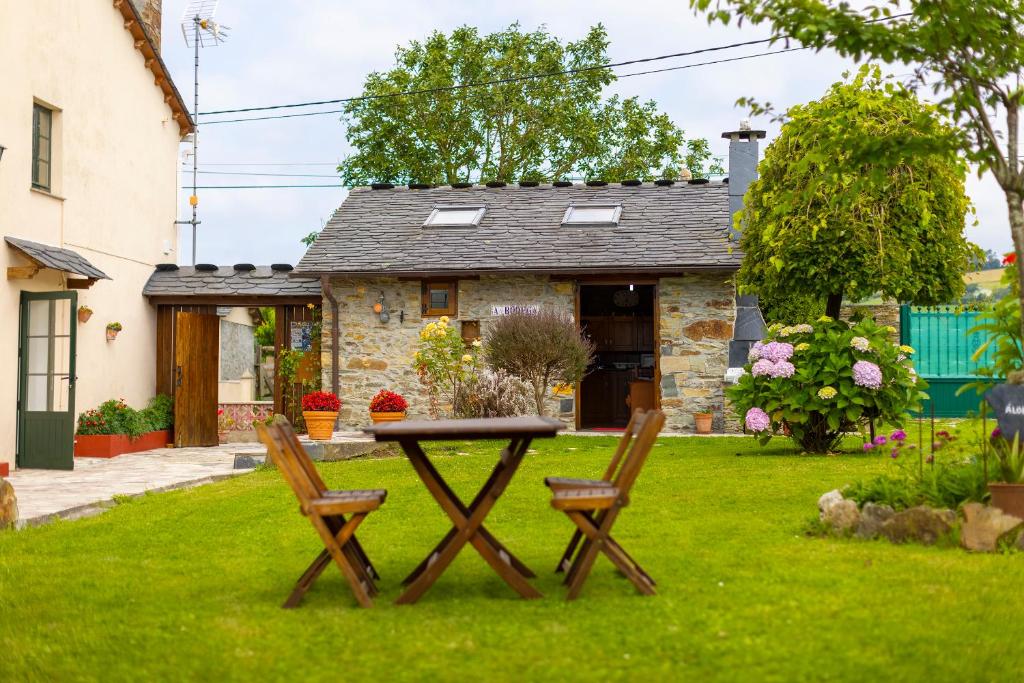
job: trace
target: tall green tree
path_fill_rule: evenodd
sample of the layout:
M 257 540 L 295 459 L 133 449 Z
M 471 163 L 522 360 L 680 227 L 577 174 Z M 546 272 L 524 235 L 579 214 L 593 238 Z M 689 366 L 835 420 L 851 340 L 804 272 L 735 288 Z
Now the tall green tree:
M 1021 76 L 1024 71 L 1024 3 L 1019 0 L 882 0 L 860 12 L 848 3 L 825 0 L 690 0 L 690 6 L 707 13 L 709 21 L 727 23 L 736 17 L 751 24 L 768 24 L 777 40 L 794 40 L 816 49 L 830 48 L 844 56 L 900 62 L 914 66 L 918 85 L 931 88 L 941 109 L 949 113 L 958 127 L 954 141 L 957 147 L 979 166 L 979 173 L 990 171 L 1004 192 L 1019 274 L 1024 280 L 1024 166 L 1019 151 L 1021 106 L 1024 99 Z M 867 144 L 868 140 L 850 149 L 869 161 L 904 155 L 922 142 L 893 136 Z
M 743 212 L 736 216 L 744 258 L 738 277 L 742 286 L 775 301 L 800 294 L 826 300 L 826 314 L 837 318 L 844 297 L 858 301 L 880 291 L 885 297 L 918 304 L 936 304 L 957 300 L 964 290 L 963 276 L 976 249 L 963 237 L 964 221 L 969 205 L 964 189 L 966 165 L 940 143 L 954 133 L 932 106 L 921 103 L 912 91 L 883 78 L 878 67 L 864 66 L 851 80 L 834 84 L 822 99 L 789 109 L 780 136 L 769 145 L 759 169 L 760 177 L 748 189 Z M 885 139 L 897 134 L 923 141 L 918 152 L 869 164 L 850 152 L 844 141 Z
M 437 183 L 560 179 L 572 175 L 607 179 L 673 177 L 685 166 L 696 176 L 723 171 L 713 159 L 706 139 L 686 140 L 683 133 L 652 101 L 602 96 L 602 90 L 616 79 L 611 70 L 599 67 L 607 63 L 608 38 L 602 25 L 594 26 L 582 40 L 564 44 L 543 29 L 525 33 L 515 24 L 502 31 L 483 36 L 473 27 L 456 28 L 450 35 L 438 32 L 397 49 L 392 69 L 369 74 L 364 85 L 363 97 L 346 104 L 347 139 L 356 151 L 338 167 L 345 184 L 365 184 L 371 181 Z M 457 87 L 504 79 L 508 82 L 483 86 Z M 579 73 L 529 77 L 580 68 Z M 402 91 L 419 91 L 410 95 L 389 96 Z

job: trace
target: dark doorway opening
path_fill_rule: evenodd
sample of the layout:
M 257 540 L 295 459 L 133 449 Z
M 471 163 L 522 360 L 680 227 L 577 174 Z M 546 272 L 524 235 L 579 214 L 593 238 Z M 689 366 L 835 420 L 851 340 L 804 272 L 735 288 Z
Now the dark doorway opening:
M 595 344 L 595 356 L 587 374 L 581 382 L 579 393 L 579 427 L 586 429 L 620 429 L 626 426 L 632 409 L 656 407 L 655 314 L 655 285 L 627 284 L 603 285 L 581 285 L 579 291 L 580 326 Z

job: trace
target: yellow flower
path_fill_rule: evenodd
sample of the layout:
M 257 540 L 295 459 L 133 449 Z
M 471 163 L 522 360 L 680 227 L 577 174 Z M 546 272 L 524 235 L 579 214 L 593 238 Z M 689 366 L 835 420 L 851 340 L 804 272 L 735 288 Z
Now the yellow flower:
M 830 386 L 825 386 L 818 391 L 817 394 L 818 397 L 823 400 L 829 400 L 835 397 L 838 393 L 836 389 Z
M 904 353 L 908 354 L 913 354 L 916 352 L 915 351 L 911 346 L 907 345 L 902 345 L 898 348 Z
M 438 326 L 433 332 L 433 336 L 438 337 L 446 337 L 446 332 L 444 327 Z
M 794 349 L 796 352 L 804 351 L 810 348 L 810 347 L 809 343 L 803 342 L 805 343 L 800 343 L 795 346 Z
M 439 321 L 442 325 L 446 325 L 449 321 L 449 317 L 447 316 L 440 316 Z
M 307 306 L 307 308 L 311 310 L 315 308 L 315 305 L 312 303 L 308 303 Z
M 466 354 L 462 356 L 462 362 L 465 363 L 472 363 L 474 359 L 473 360 L 473 356 L 469 354 Z
M 893 334 L 897 332 L 897 329 L 893 326 L 889 325 L 884 328 L 887 333 Z

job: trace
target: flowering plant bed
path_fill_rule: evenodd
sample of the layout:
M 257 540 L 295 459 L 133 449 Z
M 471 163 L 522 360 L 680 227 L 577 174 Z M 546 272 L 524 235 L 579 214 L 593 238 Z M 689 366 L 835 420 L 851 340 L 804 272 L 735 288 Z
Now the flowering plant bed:
M 912 366 L 913 348 L 892 343 L 888 338 L 893 330 L 865 319 L 852 324 L 822 316 L 816 323 L 791 326 L 772 325 L 765 340 L 752 346 L 745 374 L 727 392 L 738 415 L 745 420 L 745 427 L 765 443 L 774 435 L 787 430 L 803 449 L 810 452 L 834 451 L 845 432 L 878 420 L 898 426 L 909 411 L 919 409 L 927 384 L 918 378 Z
M 136 438 L 125 434 L 113 434 L 75 435 L 74 457 L 88 457 L 111 458 L 119 455 L 167 447 L 173 440 L 172 432 L 168 430 L 158 430 L 144 433 Z

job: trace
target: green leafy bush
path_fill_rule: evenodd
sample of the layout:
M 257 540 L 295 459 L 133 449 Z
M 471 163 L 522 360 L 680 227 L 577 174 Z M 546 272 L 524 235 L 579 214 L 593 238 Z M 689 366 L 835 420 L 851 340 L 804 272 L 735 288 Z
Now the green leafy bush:
M 991 348 L 993 363 L 986 367 L 979 367 L 977 373 L 982 379 L 967 384 L 958 389 L 958 394 L 973 388 L 981 395 L 995 383 L 1024 368 L 1024 347 L 1022 343 L 1020 295 L 1020 283 L 1017 270 L 1015 254 L 1010 253 L 1003 259 L 1004 271 L 1000 282 L 1008 288 L 1005 294 L 991 309 L 984 309 L 978 318 L 982 321 L 968 330 L 968 334 L 984 334 L 988 339 L 972 354 L 972 360 L 979 361 Z
M 844 433 L 876 419 L 899 427 L 908 411 L 919 409 L 926 383 L 918 378 L 912 366 L 912 348 L 891 343 L 889 336 L 893 330 L 866 319 L 852 324 L 823 316 L 813 325 L 771 326 L 765 340 L 754 345 L 745 373 L 736 384 L 728 389 L 728 395 L 746 427 L 764 443 L 780 432 L 790 434 L 804 450 L 817 453 L 830 452 L 836 448 Z
M 956 446 L 957 437 L 944 431 L 938 432 L 930 454 L 926 458 L 918 445 L 906 443 L 899 430 L 886 441 L 886 437 L 880 437 L 876 447 L 888 449 L 893 466 L 889 472 L 856 482 L 844 488 L 843 495 L 857 502 L 859 507 L 868 502 L 887 505 L 899 510 L 921 505 L 954 509 L 969 501 L 985 502 L 988 494 L 984 460 L 975 454 L 965 453 Z
M 160 394 L 151 399 L 147 407 L 142 411 L 149 427 L 148 431 L 157 431 L 170 429 L 174 423 L 174 401 L 172 397 L 168 395 Z
M 461 417 L 508 417 L 528 414 L 533 406 L 532 390 L 529 384 L 519 378 L 501 370 L 495 371 L 484 369 L 472 382 L 468 382 L 465 391 L 461 392 L 456 407 L 456 414 Z
M 436 417 L 442 414 L 450 414 L 455 417 L 467 417 L 458 413 L 459 407 L 464 404 L 462 397 L 468 384 L 473 384 L 480 369 L 479 358 L 480 341 L 475 341 L 468 347 L 447 316 L 441 316 L 437 321 L 426 324 L 421 332 L 419 348 L 415 355 L 415 365 L 420 380 L 427 389 L 430 400 L 430 411 L 432 416 Z
M 143 413 L 128 406 L 123 399 L 111 399 L 104 402 L 96 409 L 85 411 L 79 416 L 77 434 L 82 435 L 125 435 L 136 438 L 149 431 L 149 425 Z

